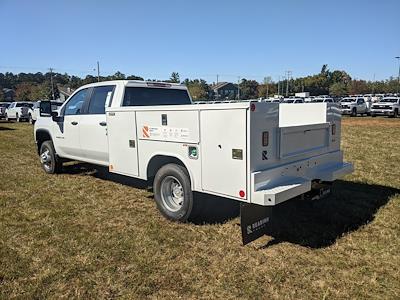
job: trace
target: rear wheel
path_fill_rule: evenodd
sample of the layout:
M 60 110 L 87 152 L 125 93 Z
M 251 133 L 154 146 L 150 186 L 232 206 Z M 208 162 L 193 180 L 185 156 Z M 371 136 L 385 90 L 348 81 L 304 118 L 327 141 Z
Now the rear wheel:
M 40 148 L 40 161 L 43 169 L 46 173 L 51 174 L 60 173 L 62 168 L 62 163 L 56 154 L 55 151 L 52 141 L 46 141 L 44 142 L 43 142 Z
M 153 187 L 155 200 L 158 208 L 162 215 L 171 220 L 184 222 L 188 220 L 192 213 L 193 207 L 193 196 L 189 174 L 185 168 L 176 164 L 167 164 L 159 169 L 154 179 Z

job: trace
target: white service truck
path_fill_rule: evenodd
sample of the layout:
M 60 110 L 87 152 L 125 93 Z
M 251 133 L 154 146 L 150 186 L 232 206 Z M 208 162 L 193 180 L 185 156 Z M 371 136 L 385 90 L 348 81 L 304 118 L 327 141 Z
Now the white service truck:
M 164 216 L 175 221 L 186 221 L 191 217 L 195 201 L 202 201 L 193 197 L 193 191 L 221 196 L 242 202 L 241 209 L 241 224 L 244 245 L 264 234 L 269 221 L 271 208 L 295 197 L 308 195 L 317 198 L 329 191 L 329 183 L 353 171 L 352 164 L 343 162 L 343 154 L 340 149 L 341 115 L 339 108 L 335 104 L 327 103 L 285 104 L 262 102 L 248 102 L 205 104 L 193 104 L 186 87 L 178 84 L 137 81 L 111 81 L 87 85 L 76 90 L 57 112 L 52 112 L 50 102 L 41 101 L 40 106 L 40 116 L 34 126 L 34 133 L 41 164 L 46 173 L 56 173 L 61 171 L 62 163 L 65 159 L 81 161 L 108 167 L 110 172 L 152 181 L 157 207 Z

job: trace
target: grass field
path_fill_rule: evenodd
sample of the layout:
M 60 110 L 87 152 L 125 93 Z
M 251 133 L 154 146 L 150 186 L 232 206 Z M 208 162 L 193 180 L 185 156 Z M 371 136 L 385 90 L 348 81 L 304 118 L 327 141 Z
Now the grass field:
M 356 171 L 351 175 L 335 183 L 333 196 L 315 203 L 303 202 L 286 204 L 279 229 L 247 246 L 241 246 L 239 217 L 227 218 L 237 214 L 237 206 L 218 198 L 206 199 L 215 203 L 205 214 L 212 222 L 221 218 L 217 223 L 179 224 L 167 221 L 158 213 L 150 191 L 141 182 L 116 176 L 108 176 L 107 171 L 80 164 L 67 166 L 64 174 L 54 176 L 46 175 L 41 169 L 34 147 L 31 125 L 25 124 L 0 123 L 0 299 L 17 298 L 172 298 L 313 299 L 364 298 L 400 299 L 400 119 L 373 118 L 344 118 L 342 137 L 346 160 L 354 162 Z

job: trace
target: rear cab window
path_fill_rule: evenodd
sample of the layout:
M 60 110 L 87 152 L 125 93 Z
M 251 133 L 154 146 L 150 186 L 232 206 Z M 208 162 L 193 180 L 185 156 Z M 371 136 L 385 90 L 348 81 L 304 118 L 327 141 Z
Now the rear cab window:
M 169 105 L 186 105 L 191 104 L 191 100 L 188 93 L 186 89 L 162 88 L 138 87 L 126 87 L 123 101 L 122 106 L 146 106 Z

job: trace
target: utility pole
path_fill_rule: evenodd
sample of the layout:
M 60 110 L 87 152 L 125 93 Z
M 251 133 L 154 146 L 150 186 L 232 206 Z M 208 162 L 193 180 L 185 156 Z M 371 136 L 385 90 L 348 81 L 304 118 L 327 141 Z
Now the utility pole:
M 372 90 L 372 94 L 376 93 L 375 92 L 375 72 L 373 75 Z
M 219 75 L 217 73 L 216 78 L 216 83 L 218 86 L 219 79 Z
M 398 60 L 399 67 L 398 72 L 398 85 L 397 92 L 397 96 L 399 96 L 400 92 L 400 56 L 398 56 L 394 57 Z
M 52 100 L 56 100 L 54 99 L 55 97 L 54 92 L 53 77 L 53 68 L 49 68 L 50 74 L 51 86 L 52 96 Z
M 280 95 L 280 76 L 278 76 L 278 95 Z
M 237 96 L 238 98 L 236 99 L 240 100 L 240 76 L 238 76 L 238 86 L 237 93 L 238 95 Z
M 97 72 L 98 82 L 100 82 L 100 72 L 99 65 L 99 61 L 97 61 Z
M 288 70 L 287 72 L 286 70 L 286 78 L 287 82 L 286 83 L 286 97 L 288 97 L 289 91 L 289 79 L 291 75 L 292 72 Z

